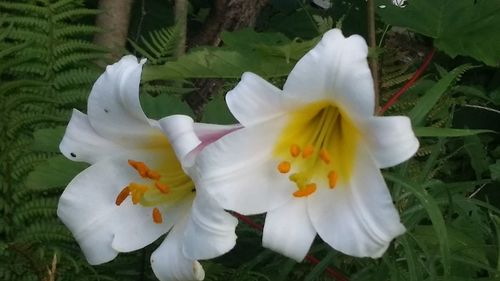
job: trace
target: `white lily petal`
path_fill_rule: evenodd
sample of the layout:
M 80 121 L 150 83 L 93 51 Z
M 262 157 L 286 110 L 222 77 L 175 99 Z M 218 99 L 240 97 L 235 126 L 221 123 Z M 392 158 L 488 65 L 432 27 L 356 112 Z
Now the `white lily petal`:
M 391 240 L 405 232 L 405 228 L 400 222 L 398 213 L 394 206 L 389 192 L 382 176 L 376 164 L 367 151 L 361 145 L 357 151 L 356 163 L 350 181 L 346 183 L 339 182 L 339 184 L 335 189 L 319 188 L 315 193 L 308 197 L 308 209 L 311 220 L 316 230 L 322 239 L 334 248 L 346 254 L 359 257 L 371 257 L 376 258 L 381 256 L 390 244 Z
M 242 76 L 241 80 L 235 88 L 227 93 L 226 100 L 228 107 L 235 118 L 244 126 L 250 126 L 276 117 L 283 114 L 287 106 L 285 98 L 279 89 L 257 75 L 246 71 Z
M 242 127 L 238 124 L 232 125 L 217 125 L 201 123 L 195 123 L 191 117 L 183 115 L 172 115 L 159 120 L 159 124 L 162 130 L 170 141 L 178 158 L 181 162 L 186 171 L 194 164 L 195 158 L 200 151 L 206 146 L 227 134 Z
M 212 196 L 223 208 L 236 211 L 246 215 L 261 213 L 280 206 L 290 199 L 294 189 L 289 180 L 277 171 L 277 162 L 271 159 L 276 139 L 281 132 L 287 118 L 278 118 L 256 126 L 239 129 L 223 137 L 207 147 L 198 154 L 195 167 L 199 170 L 198 175 L 192 175 L 198 188 L 207 190 Z
M 294 198 L 293 200 L 278 208 L 267 213 L 263 233 L 263 246 L 271 249 L 295 260 L 300 263 L 307 254 L 316 235 L 316 232 L 309 218 L 307 211 L 307 201 L 302 199 Z
M 194 122 L 192 118 L 188 116 L 184 115 L 171 115 L 160 120 L 159 123 L 163 131 L 166 135 L 170 142 L 178 158 L 184 166 L 186 166 L 185 159 L 188 153 L 194 150 L 197 146 L 201 144 L 201 140 L 199 138 L 195 133 L 194 128 Z M 191 163 L 188 164 L 191 166 Z
M 151 264 L 153 271 L 158 279 L 162 281 L 178 281 L 199 280 L 203 280 L 205 276 L 205 273 L 201 265 L 198 261 L 186 258 L 183 253 L 182 248 L 184 237 L 185 226 L 187 222 L 187 217 L 185 217 L 178 221 L 169 233 L 163 243 L 153 253 L 151 257 Z
M 349 113 L 352 118 L 356 119 L 356 116 L 372 116 L 374 112 L 374 91 L 372 77 L 366 60 L 368 49 L 366 43 L 362 37 L 355 35 L 345 38 L 340 30 L 334 29 L 325 33 L 319 44 L 317 45 L 302 58 L 298 62 L 289 75 L 284 87 L 284 95 L 308 102 L 323 100 L 331 100 L 344 111 Z
M 127 163 L 127 159 L 141 159 L 149 162 L 158 161 L 158 152 L 152 151 L 148 154 L 141 152 L 107 159 L 100 161 L 83 171 L 70 182 L 60 198 L 57 212 L 59 217 L 71 231 L 82 248 L 90 263 L 96 264 L 108 261 L 115 257 L 117 252 L 127 252 L 142 248 L 155 240 L 172 226 L 179 214 L 186 212 L 185 207 L 181 204 L 163 210 L 164 223 L 160 224 L 154 223 L 152 217 L 152 208 L 148 208 L 138 205 L 133 205 L 130 199 L 125 200 L 120 206 L 116 206 L 115 201 L 121 190 L 131 182 L 140 182 L 140 177 Z
M 191 213 L 189 217 L 184 235 L 183 247 L 185 256 L 192 259 L 210 259 L 221 255 L 229 251 L 235 246 L 236 238 L 235 230 L 238 220 L 218 206 L 216 202 L 207 194 L 202 190 L 198 190 L 193 204 Z
M 124 148 L 102 137 L 92 128 L 86 115 L 75 109 L 74 108 L 71 119 L 66 129 L 65 134 L 59 146 L 61 152 L 69 159 L 75 161 L 82 161 L 92 164 L 104 158 L 121 153 Z
M 105 138 L 118 142 L 132 144 L 142 144 L 147 141 L 157 130 L 152 128 L 148 119 L 141 108 L 139 100 L 139 86 L 143 63 L 136 60 L 138 59 L 131 55 L 123 57 L 119 62 L 107 67 L 105 72 L 98 78 L 93 87 L 88 100 L 88 114 L 90 123 L 97 133 Z
M 193 127 L 195 132 L 195 133 L 202 142 L 203 145 L 205 146 L 219 139 L 225 135 L 243 127 L 239 124 L 227 125 L 222 125 L 203 123 L 194 123 Z
M 360 130 L 364 136 L 364 139 L 379 168 L 384 168 L 393 166 L 405 161 L 415 154 L 418 149 L 419 145 L 418 139 L 415 136 L 409 118 L 404 116 L 391 116 L 387 117 L 373 117 L 363 122 L 363 128 Z

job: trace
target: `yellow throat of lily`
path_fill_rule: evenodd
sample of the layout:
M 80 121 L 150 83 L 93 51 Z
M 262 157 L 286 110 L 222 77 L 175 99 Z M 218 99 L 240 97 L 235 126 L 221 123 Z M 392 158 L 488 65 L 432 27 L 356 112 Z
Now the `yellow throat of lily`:
M 282 160 L 276 167 L 279 173 L 288 175 L 290 181 L 296 185 L 297 190 L 292 194 L 296 197 L 305 197 L 314 193 L 319 186 L 334 189 L 339 181 L 347 182 L 352 174 L 356 149 L 359 138 L 359 133 L 353 123 L 343 111 L 333 103 L 325 101 L 315 102 L 290 113 L 290 117 L 279 138 L 274 150 L 275 156 Z
M 185 174 L 176 158 L 176 157 L 170 146 L 167 148 L 164 164 L 157 169 L 151 169 L 146 163 L 130 159 L 128 161 L 128 165 L 136 171 L 141 178 L 141 182 L 132 182 L 123 188 L 116 197 L 115 204 L 119 207 L 130 195 L 133 205 L 139 204 L 144 207 L 153 207 L 152 214 L 153 221 L 158 224 L 163 222 L 163 218 L 160 209 L 163 206 L 175 204 L 186 197 L 195 192 L 194 184 L 189 177 Z M 157 157 L 163 157 L 162 154 Z

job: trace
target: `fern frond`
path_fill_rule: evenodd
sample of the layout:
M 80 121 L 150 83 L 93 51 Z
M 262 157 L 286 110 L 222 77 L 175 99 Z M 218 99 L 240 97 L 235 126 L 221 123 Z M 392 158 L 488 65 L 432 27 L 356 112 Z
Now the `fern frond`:
M 67 116 L 56 116 L 47 114 L 29 113 L 23 113 L 18 115 L 14 115 L 10 121 L 8 130 L 6 132 L 7 137 L 14 137 L 17 132 L 23 128 L 31 126 L 37 123 L 63 123 L 68 121 Z
M 55 55 L 60 56 L 65 55 L 63 54 L 79 51 L 85 50 L 86 51 L 98 52 L 102 54 L 106 51 L 105 49 L 90 42 L 82 40 L 74 39 L 70 39 L 57 45 L 54 49 L 54 51 Z
M 16 210 L 13 217 L 13 221 L 18 224 L 23 222 L 28 221 L 40 220 L 40 218 L 48 218 L 52 217 L 56 214 L 58 198 L 55 198 L 37 198 L 20 205 Z
M 49 23 L 45 20 L 38 18 L 31 17 L 25 16 L 12 16 L 14 17 L 9 17 L 5 20 L 8 20 L 6 21 L 13 24 L 17 27 L 24 26 L 22 27 L 35 28 L 33 29 L 38 30 L 40 29 L 44 32 L 48 32 L 49 28 Z
M 87 68 L 80 68 L 76 69 L 71 69 L 66 71 L 60 72 L 54 80 L 53 85 L 56 90 L 65 88 L 70 86 L 83 85 L 89 85 L 95 81 L 97 77 L 97 73 L 94 71 Z
M 79 8 L 81 9 L 69 9 L 60 13 L 56 14 L 53 18 L 54 22 L 58 22 L 66 20 L 74 20 L 75 18 L 79 18 L 89 16 L 93 16 L 99 14 L 100 12 L 96 10 L 83 8 Z
M 178 26 L 173 26 L 150 32 L 147 39 L 141 36 L 141 44 L 139 44 L 130 40 L 129 41 L 135 50 L 143 56 L 147 58 L 153 64 L 163 64 L 173 55 L 180 38 L 180 34 Z
M 28 12 L 34 13 L 40 15 L 44 15 L 48 13 L 48 11 L 47 7 L 30 4 L 24 3 L 16 3 L 4 1 L 0 2 L 0 7 L 7 10 L 11 10 L 10 13 L 17 14 L 24 14 Z
M 87 25 L 80 24 L 76 25 L 71 25 L 65 26 L 54 31 L 54 37 L 57 39 L 62 39 L 66 37 L 70 37 L 80 35 L 92 35 L 101 32 L 101 29 L 97 28 L 98 27 Z
M 103 57 L 103 53 L 93 53 L 83 52 L 79 52 L 77 53 L 72 53 L 59 59 L 54 63 L 53 68 L 53 69 L 57 71 L 61 71 L 65 69 L 65 68 L 76 64 L 80 62 L 84 62 L 96 60 L 100 59 Z

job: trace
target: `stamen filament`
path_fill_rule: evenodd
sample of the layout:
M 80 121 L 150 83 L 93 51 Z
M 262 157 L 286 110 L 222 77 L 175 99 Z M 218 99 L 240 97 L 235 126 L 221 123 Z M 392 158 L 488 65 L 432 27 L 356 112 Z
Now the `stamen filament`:
M 148 187 L 146 186 L 135 183 L 130 183 L 128 187 L 130 189 L 132 196 L 132 201 L 134 205 L 138 204 L 141 200 L 144 194 L 148 189 Z
M 167 185 L 158 181 L 156 181 L 155 184 L 155 186 L 160 192 L 165 194 L 169 192 L 170 191 L 170 187 Z

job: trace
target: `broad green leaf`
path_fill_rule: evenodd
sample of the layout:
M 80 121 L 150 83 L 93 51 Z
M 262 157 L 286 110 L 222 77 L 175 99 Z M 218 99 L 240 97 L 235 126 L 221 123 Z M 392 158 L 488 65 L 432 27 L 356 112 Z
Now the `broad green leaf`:
M 32 149 L 36 151 L 59 152 L 59 145 L 65 132 L 66 126 L 61 126 L 53 128 L 48 128 L 40 129 L 34 132 L 34 140 L 32 145 Z
M 184 56 L 180 57 L 177 61 L 169 62 L 161 66 L 145 66 L 142 77 L 143 81 L 160 80 L 175 80 L 191 78 L 240 78 L 243 72 L 253 72 L 264 77 L 276 77 L 287 76 L 299 58 L 302 56 L 317 42 L 318 38 L 307 41 L 300 42 L 296 40 L 290 41 L 278 33 L 264 34 L 259 34 L 246 30 L 236 34 L 224 34 L 230 45 L 221 47 L 209 47 L 194 49 L 189 53 Z M 247 39 L 251 41 L 244 41 Z
M 433 38 L 435 46 L 442 50 L 452 57 L 459 55 L 470 56 L 491 66 L 498 66 L 500 62 L 500 33 L 498 29 L 500 25 L 500 1 L 494 0 L 481 0 L 477 1 L 469 0 L 413 0 L 404 8 L 399 8 L 393 5 L 391 0 L 377 0 L 378 7 L 377 12 L 385 22 L 392 25 L 404 27 Z
M 69 183 L 77 174 L 86 168 L 89 164 L 71 161 L 60 155 L 49 159 L 35 167 L 35 168 L 28 176 L 26 183 L 27 187 L 33 189 L 47 189 L 59 187 L 63 187 Z
M 227 107 L 224 96 L 222 95 L 217 95 L 207 104 L 205 106 L 203 110 L 203 116 L 202 121 L 207 123 L 224 124 L 233 124 L 238 123 L 231 113 Z
M 499 180 L 500 178 L 500 160 L 496 160 L 496 163 L 489 165 L 490 175 L 491 173 L 491 179 L 495 180 Z
M 424 189 L 420 186 L 414 185 L 416 184 L 406 182 L 405 180 L 393 175 L 385 174 L 385 178 L 390 181 L 399 184 L 410 192 L 419 200 L 421 204 L 426 210 L 431 221 L 439 242 L 439 246 L 442 259 L 442 263 L 444 268 L 444 276 L 450 276 L 451 267 L 450 258 L 451 260 L 449 239 L 445 221 L 442 213 L 435 199 Z
M 413 129 L 417 137 L 459 137 L 475 135 L 483 133 L 494 133 L 494 131 L 488 130 L 484 130 L 462 129 L 446 128 L 426 127 L 414 127 Z
M 192 115 L 192 111 L 186 103 L 182 101 L 180 97 L 175 96 L 171 95 L 163 94 L 156 97 L 153 97 L 149 95 L 141 95 L 140 100 L 142 108 L 148 117 L 154 119 L 160 119 L 169 115 L 177 114 Z
M 439 99 L 462 74 L 466 71 L 472 68 L 472 66 L 468 64 L 464 64 L 454 69 L 441 79 L 419 99 L 417 103 L 413 109 L 408 114 L 411 119 L 413 124 L 418 126 L 422 123 L 429 112 Z

